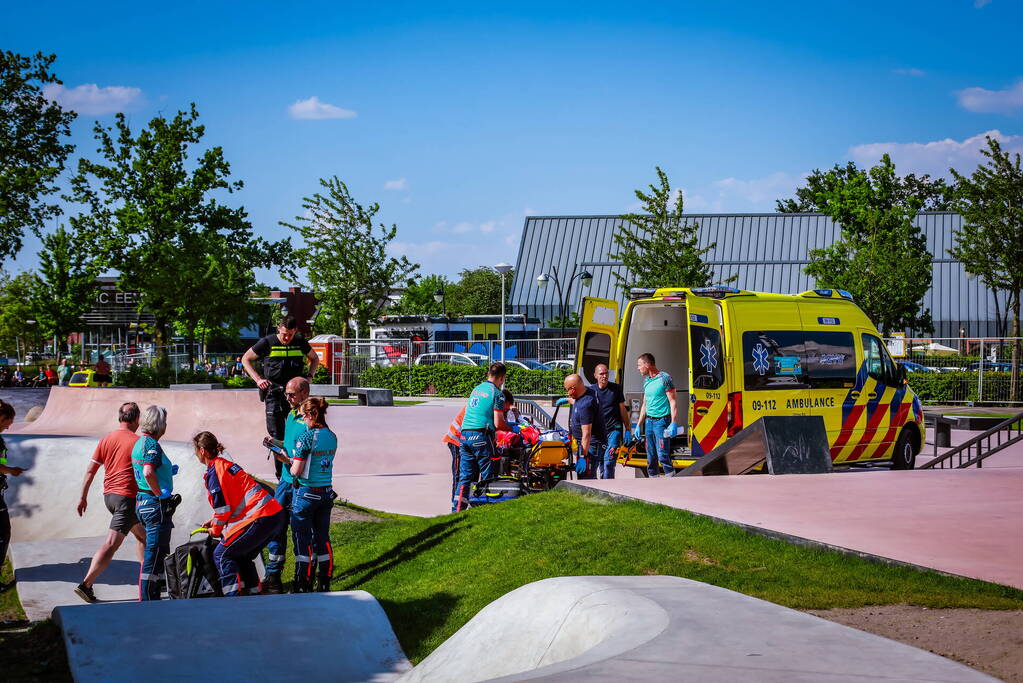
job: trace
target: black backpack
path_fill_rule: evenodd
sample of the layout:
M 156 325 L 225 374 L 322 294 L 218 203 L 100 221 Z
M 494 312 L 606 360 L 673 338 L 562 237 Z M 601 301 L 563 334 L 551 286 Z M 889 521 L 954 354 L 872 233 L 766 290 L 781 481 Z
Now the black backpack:
M 213 552 L 219 542 L 208 535 L 205 539 L 187 542 L 178 547 L 165 558 L 166 581 L 168 594 L 171 599 L 185 599 L 211 597 L 224 597 L 213 556 Z

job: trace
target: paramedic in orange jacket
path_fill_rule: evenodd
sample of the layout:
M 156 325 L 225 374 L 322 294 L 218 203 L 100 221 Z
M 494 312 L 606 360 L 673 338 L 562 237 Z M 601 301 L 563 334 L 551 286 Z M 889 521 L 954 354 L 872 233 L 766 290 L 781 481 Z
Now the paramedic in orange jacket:
M 285 521 L 284 511 L 277 501 L 237 464 L 222 457 L 223 447 L 211 432 L 201 432 L 193 438 L 196 458 L 208 468 L 203 478 L 214 515 L 205 525 L 211 535 L 222 537 L 214 555 L 225 597 L 248 594 L 258 594 L 260 590 L 259 578 L 253 561 L 271 539 L 278 534 Z

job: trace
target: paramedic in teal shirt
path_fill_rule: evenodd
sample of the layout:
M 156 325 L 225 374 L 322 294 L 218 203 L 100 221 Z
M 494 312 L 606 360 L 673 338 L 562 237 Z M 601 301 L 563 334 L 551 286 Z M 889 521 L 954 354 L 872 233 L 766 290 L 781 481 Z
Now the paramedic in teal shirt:
M 665 476 L 672 476 L 674 472 L 671 456 L 670 439 L 677 435 L 677 408 L 675 388 L 669 373 L 658 371 L 653 354 L 645 353 L 637 358 L 637 369 L 644 378 L 644 400 L 633 435 L 636 440 L 641 439 L 640 431 L 645 425 L 647 465 L 647 472 L 650 477 L 658 476 L 660 467 Z
M 291 523 L 294 534 L 296 575 L 292 592 L 299 593 L 313 591 L 313 558 L 317 571 L 317 592 L 329 592 L 333 568 L 333 556 L 329 538 L 330 516 L 336 494 L 332 490 L 332 467 L 338 445 L 337 437 L 326 425 L 325 416 L 328 406 L 326 400 L 320 397 L 306 399 L 300 408 L 301 416 L 307 429 L 297 438 L 292 455 L 291 473 L 299 486 L 294 490 L 291 514 Z
M 299 416 L 299 408 L 309 397 L 309 381 L 301 376 L 290 380 L 285 387 L 285 397 L 292 409 L 285 418 L 283 445 L 287 459 L 278 458 L 285 465 L 281 469 L 279 482 L 275 491 L 275 498 L 284 510 L 284 523 L 278 534 L 273 537 L 267 546 L 268 556 L 266 566 L 266 576 L 261 591 L 266 594 L 274 594 L 281 593 L 283 589 L 281 575 L 283 571 L 286 555 L 290 516 L 295 488 L 294 477 L 290 471 L 291 461 L 298 438 L 307 428 L 304 422 Z
M 146 542 L 139 580 L 140 600 L 159 600 L 164 580 L 164 559 L 169 552 L 173 510 L 171 499 L 173 491 L 173 477 L 178 467 L 171 463 L 159 443 L 167 428 L 167 411 L 164 407 L 152 405 L 143 410 L 140 422 L 141 436 L 132 450 L 132 466 L 138 490 L 136 498 L 136 516 L 145 528 Z
M 503 412 L 505 399 L 501 388 L 506 378 L 506 368 L 503 363 L 495 362 L 488 367 L 487 380 L 475 387 L 470 394 L 461 427 L 461 443 L 459 453 L 459 474 L 458 489 L 453 502 L 453 511 L 460 511 L 466 508 L 471 485 L 476 481 L 486 481 L 494 477 L 493 460 L 495 456 L 494 434 L 496 430 L 509 430 Z

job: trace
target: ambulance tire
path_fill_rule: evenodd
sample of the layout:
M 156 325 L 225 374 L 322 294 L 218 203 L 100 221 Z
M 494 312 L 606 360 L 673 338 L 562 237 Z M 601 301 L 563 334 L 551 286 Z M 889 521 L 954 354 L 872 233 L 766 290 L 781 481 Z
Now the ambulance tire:
M 892 470 L 909 470 L 914 469 L 916 455 L 912 435 L 910 429 L 903 429 L 895 445 L 892 460 Z

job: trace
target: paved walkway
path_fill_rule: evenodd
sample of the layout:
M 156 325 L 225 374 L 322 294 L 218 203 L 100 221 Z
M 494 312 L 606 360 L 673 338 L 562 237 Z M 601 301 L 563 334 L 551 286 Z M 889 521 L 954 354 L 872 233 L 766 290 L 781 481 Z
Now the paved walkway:
M 746 525 L 942 571 L 1023 588 L 1023 468 L 987 468 L 982 469 L 909 471 L 879 471 L 805 475 L 630 479 L 573 482 L 589 488 L 674 507 Z

